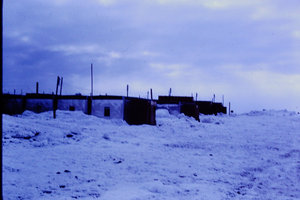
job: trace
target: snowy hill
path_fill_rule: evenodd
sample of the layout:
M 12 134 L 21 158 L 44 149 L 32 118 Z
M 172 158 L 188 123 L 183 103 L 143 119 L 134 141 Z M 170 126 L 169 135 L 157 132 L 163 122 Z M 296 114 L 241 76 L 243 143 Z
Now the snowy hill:
M 86 115 L 81 112 L 57 111 L 57 119 L 52 119 L 52 112 L 37 114 L 27 111 L 18 117 L 3 115 L 3 185 L 4 199 L 88 199 L 119 200 L 176 199 L 180 200 L 239 199 L 300 199 L 300 114 L 286 111 L 264 111 L 232 116 L 200 116 L 200 123 L 191 118 L 182 115 L 178 117 L 172 116 L 162 110 L 157 110 L 157 126 L 142 125 L 138 126 L 130 126 L 119 120 L 108 120 Z

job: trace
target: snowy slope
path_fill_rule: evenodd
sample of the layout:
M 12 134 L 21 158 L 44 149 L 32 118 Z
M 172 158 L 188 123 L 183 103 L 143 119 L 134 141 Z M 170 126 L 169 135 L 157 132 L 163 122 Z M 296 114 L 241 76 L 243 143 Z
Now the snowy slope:
M 90 199 L 117 200 L 176 199 L 180 200 L 239 199 L 300 199 L 300 115 L 292 112 L 284 111 L 264 111 L 232 116 L 200 116 L 201 123 L 182 115 L 178 117 L 172 116 L 162 110 L 157 110 L 157 126 L 144 125 L 140 126 L 130 126 L 119 120 L 108 120 L 86 115 L 80 112 L 57 111 L 57 119 L 52 119 L 52 112 L 37 114 L 27 111 L 18 117 L 3 115 L 3 183 L 4 199 Z

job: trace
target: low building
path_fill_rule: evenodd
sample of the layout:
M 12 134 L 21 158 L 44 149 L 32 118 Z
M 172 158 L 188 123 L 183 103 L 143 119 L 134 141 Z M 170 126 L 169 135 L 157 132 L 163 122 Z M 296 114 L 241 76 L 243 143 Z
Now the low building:
M 59 96 L 48 94 L 26 94 L 25 96 L 21 95 L 8 95 L 3 98 L 2 110 L 4 114 L 22 114 L 26 109 L 37 113 L 48 111 L 62 110 L 79 111 L 102 118 L 113 119 L 118 119 L 125 120 L 129 124 L 133 124 L 137 125 L 142 124 L 156 125 L 155 115 L 156 103 L 153 101 L 145 99 L 119 96 L 92 96 L 70 95 Z

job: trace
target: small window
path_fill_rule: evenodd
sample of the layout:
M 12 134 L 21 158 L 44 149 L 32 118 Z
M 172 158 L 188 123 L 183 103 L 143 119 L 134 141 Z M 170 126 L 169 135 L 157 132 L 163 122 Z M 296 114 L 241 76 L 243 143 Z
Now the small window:
M 110 115 L 110 107 L 105 107 L 104 110 L 104 116 L 105 116 L 109 117 Z

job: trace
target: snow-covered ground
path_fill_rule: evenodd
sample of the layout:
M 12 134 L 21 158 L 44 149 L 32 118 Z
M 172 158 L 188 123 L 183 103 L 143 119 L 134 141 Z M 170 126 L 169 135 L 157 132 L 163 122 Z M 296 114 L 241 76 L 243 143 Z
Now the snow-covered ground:
M 170 115 L 163 110 L 157 110 L 157 126 L 144 125 L 138 126 L 129 126 L 124 121 L 116 120 L 108 120 L 86 115 L 80 112 L 57 111 L 57 119 L 52 119 L 52 112 L 37 114 L 27 111 L 18 116 L 3 115 L 3 193 L 4 199 L 87 199 L 120 200 L 160 200 L 169 199 L 188 200 L 231 199 L 285 199 L 300 199 L 300 114 L 286 111 L 263 111 L 231 116 L 200 116 L 200 123 L 191 118 L 181 115 L 177 117 Z

